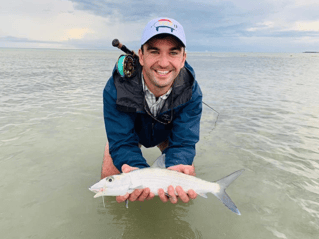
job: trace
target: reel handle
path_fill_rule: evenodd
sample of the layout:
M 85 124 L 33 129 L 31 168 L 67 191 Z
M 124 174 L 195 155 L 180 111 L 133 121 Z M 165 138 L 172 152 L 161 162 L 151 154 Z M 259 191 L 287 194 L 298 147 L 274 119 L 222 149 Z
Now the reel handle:
M 129 50 L 126 46 L 121 43 L 120 42 L 118 39 L 114 39 L 112 42 L 112 44 L 113 46 L 118 48 L 124 52 L 133 56 L 136 56 L 137 58 L 137 56 L 134 51 Z

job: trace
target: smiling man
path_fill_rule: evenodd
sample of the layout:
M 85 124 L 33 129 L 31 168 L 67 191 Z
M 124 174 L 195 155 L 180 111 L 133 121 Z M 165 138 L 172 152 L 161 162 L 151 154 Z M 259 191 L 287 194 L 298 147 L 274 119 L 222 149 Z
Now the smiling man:
M 195 74 L 192 68 L 186 61 L 186 40 L 183 28 L 176 20 L 167 18 L 158 18 L 150 21 L 145 27 L 141 41 L 141 47 L 138 52 L 139 62 L 136 75 L 131 78 L 121 77 L 115 68 L 104 90 L 103 98 L 104 108 L 104 118 L 108 141 L 105 150 L 102 167 L 101 178 L 123 172 L 127 172 L 139 168 L 149 167 L 141 152 L 140 146 L 142 145 L 147 148 L 157 146 L 165 156 L 165 166 L 169 169 L 195 176 L 195 169 L 193 165 L 195 154 L 195 145 L 199 139 L 199 130 L 202 107 L 202 94 L 199 86 L 195 78 Z M 182 202 L 187 202 L 197 196 L 193 189 L 186 192 L 179 186 L 175 188 L 169 186 L 167 196 L 162 189 L 158 192 L 160 199 L 164 202 L 169 200 L 174 204 L 178 200 L 174 193 L 175 189 Z M 155 196 L 147 189 L 137 189 L 131 194 L 116 197 L 118 202 L 122 202 L 128 199 L 132 201 L 150 199 Z

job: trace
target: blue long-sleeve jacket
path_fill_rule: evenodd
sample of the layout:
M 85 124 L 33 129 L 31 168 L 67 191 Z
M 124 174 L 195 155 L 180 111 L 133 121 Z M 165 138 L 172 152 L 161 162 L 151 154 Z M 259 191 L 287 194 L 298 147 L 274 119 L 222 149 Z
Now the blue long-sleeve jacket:
M 180 164 L 191 165 L 195 156 L 195 144 L 199 141 L 200 121 L 202 109 L 202 94 L 199 86 L 196 80 L 194 70 L 186 61 L 185 66 L 181 69 L 180 73 L 174 82 L 172 92 L 165 103 L 159 114 L 158 119 L 163 122 L 168 122 L 172 119 L 171 123 L 163 124 L 150 117 L 146 111 L 148 107 L 144 97 L 141 75 L 142 66 L 138 66 L 136 76 L 132 78 L 121 78 L 115 68 L 104 89 L 103 95 L 104 111 L 104 119 L 107 136 L 109 144 L 109 150 L 115 166 L 120 172 L 123 164 L 127 164 L 133 167 L 143 168 L 149 166 L 143 157 L 138 142 L 147 148 L 155 146 L 167 139 L 169 140 L 169 146 L 162 152 L 166 154 L 166 167 Z

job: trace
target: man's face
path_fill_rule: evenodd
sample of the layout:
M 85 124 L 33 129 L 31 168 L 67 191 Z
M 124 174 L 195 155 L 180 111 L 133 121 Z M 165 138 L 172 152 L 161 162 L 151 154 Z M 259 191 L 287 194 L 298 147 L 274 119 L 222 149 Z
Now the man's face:
M 169 89 L 182 68 L 183 69 L 186 58 L 186 54 L 184 48 L 181 48 L 178 42 L 172 37 L 168 37 L 163 39 L 153 39 L 148 43 L 143 46 L 143 52 L 139 48 L 139 59 L 140 63 L 143 67 L 143 74 L 146 84 L 150 90 L 155 94 L 154 90 Z

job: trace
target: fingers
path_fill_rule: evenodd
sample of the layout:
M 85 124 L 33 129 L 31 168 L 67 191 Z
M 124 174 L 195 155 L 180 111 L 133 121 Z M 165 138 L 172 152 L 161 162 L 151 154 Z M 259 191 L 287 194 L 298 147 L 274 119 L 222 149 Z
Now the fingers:
M 136 199 L 137 200 L 143 202 L 147 197 L 148 199 L 148 197 L 150 193 L 150 189 L 148 188 L 144 188 L 146 189 L 143 189 L 141 193 Z M 132 194 L 131 196 L 133 196 Z
M 184 190 L 183 190 L 181 186 L 177 186 L 176 189 L 176 191 L 181 200 L 185 203 L 188 203 L 190 199 L 189 194 L 188 196 Z
M 149 200 L 155 197 L 154 193 L 151 193 L 149 188 L 144 188 L 146 189 L 137 189 L 135 190 L 130 194 L 127 193 L 126 195 L 122 196 L 117 196 L 116 199 L 117 202 L 120 203 L 126 200 L 127 199 L 131 201 L 140 201 Z
M 177 201 L 177 196 L 175 195 L 174 188 L 173 186 L 169 186 L 166 194 L 163 189 L 159 189 L 158 191 L 158 195 L 162 202 L 167 203 L 165 202 L 171 201 L 171 203 L 176 204 L 178 200 Z
M 189 166 L 190 165 L 186 165 L 187 167 L 184 168 L 184 173 L 189 175 L 196 176 L 195 172 L 195 168 L 194 165 Z
M 197 194 L 194 190 L 190 189 L 190 191 L 189 189 L 187 193 L 189 197 L 189 198 L 194 199 L 197 197 Z
M 122 168 L 122 172 L 124 173 L 128 173 L 139 168 L 135 167 L 132 167 L 126 164 L 123 164 L 121 170 Z
M 146 200 L 150 200 L 154 198 L 155 196 L 155 194 L 151 192 L 150 193 L 146 199 Z
M 186 174 L 193 176 L 196 176 L 195 169 L 194 165 L 183 165 L 179 164 L 181 165 L 177 165 L 169 167 L 168 169 L 173 170 Z
M 169 196 L 169 201 L 170 199 L 171 203 L 176 204 L 178 200 L 177 201 L 177 196 L 175 195 L 175 191 L 173 186 L 170 185 L 168 188 L 168 191 L 167 192 Z
M 197 193 L 193 190 L 191 189 L 186 193 L 181 186 L 176 186 L 176 191 L 177 195 L 176 196 L 174 188 L 173 186 L 169 186 L 166 194 L 163 189 L 159 189 L 158 191 L 158 195 L 161 201 L 165 203 L 169 201 L 175 205 L 178 201 L 178 197 L 185 203 L 189 203 L 190 199 L 194 199 L 197 197 Z M 117 196 L 115 200 L 119 203 L 123 202 L 127 199 L 131 201 L 140 201 L 149 200 L 154 198 L 154 193 L 151 193 L 149 188 L 144 188 L 146 189 L 138 189 L 134 190 L 132 194 L 127 194 L 123 196 Z
M 128 194 L 126 194 L 123 196 L 117 196 L 116 199 L 117 202 L 120 203 L 124 201 L 129 198 L 130 194 L 126 193 Z
M 187 203 L 191 200 L 189 199 L 194 199 L 197 197 L 197 193 L 193 190 L 191 189 L 187 191 L 187 194 L 180 185 L 176 187 L 176 192 L 178 196 L 175 195 L 175 192 L 173 186 L 169 186 L 168 188 L 168 192 L 166 195 L 163 189 L 159 189 L 158 191 L 158 195 L 162 202 L 166 203 L 164 202 L 170 201 L 174 204 L 177 203 L 179 197 L 184 203 Z
M 165 193 L 163 189 L 159 189 L 158 191 L 158 195 L 161 201 L 165 203 L 169 200 Z
M 137 189 L 133 191 L 130 195 L 128 199 L 131 201 L 136 201 L 143 192 L 145 190 L 141 189 Z

